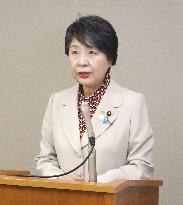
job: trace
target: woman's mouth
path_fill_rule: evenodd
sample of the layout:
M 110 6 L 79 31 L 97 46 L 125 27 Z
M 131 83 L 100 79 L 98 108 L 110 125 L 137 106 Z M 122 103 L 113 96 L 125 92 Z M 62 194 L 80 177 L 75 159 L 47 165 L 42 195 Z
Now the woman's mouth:
M 90 76 L 90 72 L 80 72 L 78 73 L 79 77 L 84 78 L 88 78 Z

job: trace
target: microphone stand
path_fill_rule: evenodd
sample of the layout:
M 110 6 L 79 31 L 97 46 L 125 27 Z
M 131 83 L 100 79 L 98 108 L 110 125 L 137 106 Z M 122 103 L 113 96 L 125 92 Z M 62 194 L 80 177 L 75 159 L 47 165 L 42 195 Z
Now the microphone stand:
M 89 178 L 89 182 L 97 182 L 97 178 L 96 163 L 96 150 L 94 146 L 95 146 L 95 136 L 92 125 L 90 116 L 90 112 L 89 105 L 87 103 L 83 103 L 81 106 L 81 111 L 84 117 L 87 131 L 88 135 L 88 153 L 90 153 L 92 149 L 94 149 L 93 150 L 88 160 L 88 168 Z
M 91 145 L 90 142 L 88 145 L 88 152 L 89 154 L 93 146 L 93 150 L 88 160 L 88 166 L 89 178 L 89 182 L 97 182 L 97 178 L 96 165 L 96 150 L 94 146 L 95 145 Z M 91 138 L 89 138 L 89 141 L 90 141 Z

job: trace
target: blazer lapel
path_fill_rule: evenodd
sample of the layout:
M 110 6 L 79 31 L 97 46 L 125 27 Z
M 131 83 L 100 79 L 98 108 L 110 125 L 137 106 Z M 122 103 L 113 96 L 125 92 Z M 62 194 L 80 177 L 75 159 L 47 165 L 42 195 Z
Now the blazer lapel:
M 97 138 L 101 136 L 114 122 L 116 119 L 118 115 L 118 109 L 119 107 L 122 103 L 122 97 L 121 90 L 120 86 L 111 79 L 111 81 L 108 88 L 107 88 L 106 92 L 102 98 L 100 103 L 96 111 L 91 120 L 93 127 L 94 132 L 95 134 L 95 138 Z M 82 138 L 82 147 L 86 146 L 88 143 L 88 139 L 87 132 L 86 130 Z M 108 118 L 108 122 L 107 123 L 103 123 L 100 118 L 101 116 L 105 116 Z M 107 112 L 109 111 L 111 112 L 111 116 L 107 116 Z
M 66 137 L 70 144 L 77 153 L 81 153 L 81 146 L 79 129 L 78 110 L 78 104 L 77 95 L 78 85 L 77 85 L 73 87 L 67 90 L 66 89 L 66 94 L 62 96 L 59 113 L 60 111 L 60 120 Z

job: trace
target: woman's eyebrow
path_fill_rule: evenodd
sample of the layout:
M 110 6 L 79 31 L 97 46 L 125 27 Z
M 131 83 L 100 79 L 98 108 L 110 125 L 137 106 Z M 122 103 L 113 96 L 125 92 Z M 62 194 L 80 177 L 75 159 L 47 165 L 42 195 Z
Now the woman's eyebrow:
M 73 45 L 69 48 L 79 48 L 79 46 L 75 45 Z

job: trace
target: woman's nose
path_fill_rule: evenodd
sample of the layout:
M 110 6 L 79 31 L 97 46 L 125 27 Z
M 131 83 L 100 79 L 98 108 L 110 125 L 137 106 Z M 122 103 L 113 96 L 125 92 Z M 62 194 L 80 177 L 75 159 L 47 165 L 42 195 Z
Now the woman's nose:
M 78 65 L 81 66 L 87 66 L 88 64 L 88 60 L 86 55 L 85 54 L 81 54 L 78 60 Z

